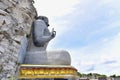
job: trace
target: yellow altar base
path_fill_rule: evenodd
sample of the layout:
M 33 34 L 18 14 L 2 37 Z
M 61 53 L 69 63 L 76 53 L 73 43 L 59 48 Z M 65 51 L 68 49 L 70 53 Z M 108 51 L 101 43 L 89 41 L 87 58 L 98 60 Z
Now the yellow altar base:
M 19 74 L 18 77 L 20 79 L 25 78 L 23 79 L 37 78 L 75 78 L 77 75 L 77 71 L 74 67 L 70 66 L 56 65 L 29 65 L 23 64 L 25 65 L 20 65 L 19 73 L 17 74 Z

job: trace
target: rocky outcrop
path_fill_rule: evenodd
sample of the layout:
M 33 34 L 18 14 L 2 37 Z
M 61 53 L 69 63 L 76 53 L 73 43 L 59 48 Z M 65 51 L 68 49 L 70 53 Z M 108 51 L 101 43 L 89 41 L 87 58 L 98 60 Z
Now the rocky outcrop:
M 37 14 L 35 9 L 33 5 L 33 0 L 0 0 L 0 80 L 9 80 L 9 78 L 13 75 L 14 75 L 16 68 L 17 60 L 20 47 L 21 43 L 21 41 L 23 37 L 25 34 L 29 34 L 31 29 L 31 25 L 33 21 Z

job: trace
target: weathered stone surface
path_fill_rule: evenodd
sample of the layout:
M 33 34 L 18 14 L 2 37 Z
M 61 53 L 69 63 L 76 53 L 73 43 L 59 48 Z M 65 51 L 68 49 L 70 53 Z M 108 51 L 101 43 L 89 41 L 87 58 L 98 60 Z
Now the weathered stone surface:
M 24 61 L 25 57 L 28 44 L 28 42 L 26 37 L 25 35 L 21 42 L 21 46 L 18 56 L 19 56 L 18 59 L 18 63 L 22 64 Z
M 43 20 L 39 19 L 37 20 L 35 20 L 33 24 L 33 31 L 32 29 L 33 37 L 33 41 L 35 46 L 40 47 L 44 47 L 44 45 L 48 46 L 46 44 L 52 39 L 51 34 L 47 26 Z M 45 47 L 45 49 L 46 49 L 46 48 Z
M 44 65 L 48 64 L 47 58 L 47 54 L 46 49 L 48 42 L 52 39 L 53 39 L 51 36 L 51 34 L 48 29 L 47 25 L 45 23 L 42 19 L 37 19 L 39 20 L 35 20 L 33 23 L 33 26 L 31 27 L 33 27 L 31 31 L 32 31 L 29 40 L 28 38 L 28 42 L 25 41 L 27 40 L 24 40 L 22 41 L 20 53 L 21 53 L 19 60 L 20 63 L 27 64 L 40 64 L 40 65 L 44 64 Z M 36 41 L 37 41 L 37 43 L 33 42 Z M 35 46 L 38 45 L 40 46 Z
M 5 50 L 1 45 L 0 47 L 0 52 L 1 54 L 5 52 Z
M 25 58 L 24 64 L 33 64 L 46 65 L 48 64 L 47 59 L 47 52 L 45 51 L 29 51 L 31 52 L 27 52 Z
M 19 59 L 19 63 L 26 64 L 33 64 L 48 65 L 71 65 L 71 60 L 70 56 L 68 52 L 63 50 L 57 51 L 52 51 L 50 52 L 46 51 L 47 45 L 49 41 L 55 37 L 56 33 L 53 29 L 52 33 L 51 34 L 47 26 L 48 24 L 47 22 L 45 23 L 44 19 L 48 19 L 46 17 L 42 16 L 41 16 L 36 18 L 38 19 L 34 21 L 32 27 L 33 27 L 31 31 L 32 31 L 32 33 L 29 39 L 28 38 L 28 43 L 27 41 L 23 39 L 21 46 L 22 46 L 20 50 L 20 54 L 21 54 Z
M 67 51 L 63 50 L 59 50 L 61 51 L 51 51 L 47 52 L 48 62 L 48 64 L 53 65 L 71 65 L 71 59 L 70 55 Z
M 14 75 L 16 68 L 16 64 L 17 60 L 20 47 L 22 38 L 24 37 L 24 34 L 28 34 L 30 33 L 31 25 L 34 19 L 37 14 L 35 9 L 33 5 L 33 0 L 0 0 L 0 67 L 1 65 L 0 72 L 0 80 L 10 80 L 7 78 L 9 78 L 13 75 Z

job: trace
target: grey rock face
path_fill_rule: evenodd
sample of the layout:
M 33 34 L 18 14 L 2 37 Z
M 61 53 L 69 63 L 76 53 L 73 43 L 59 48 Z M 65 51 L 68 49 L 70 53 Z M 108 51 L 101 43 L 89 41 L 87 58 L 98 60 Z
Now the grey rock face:
M 17 60 L 20 47 L 21 43 L 22 38 L 23 40 L 24 34 L 28 34 L 30 33 L 31 25 L 34 19 L 34 18 L 37 14 L 35 8 L 33 7 L 32 0 L 0 0 L 0 68 L 1 66 L 0 71 L 0 80 L 10 80 L 7 78 L 9 78 L 13 75 L 14 75 L 16 68 L 16 64 Z

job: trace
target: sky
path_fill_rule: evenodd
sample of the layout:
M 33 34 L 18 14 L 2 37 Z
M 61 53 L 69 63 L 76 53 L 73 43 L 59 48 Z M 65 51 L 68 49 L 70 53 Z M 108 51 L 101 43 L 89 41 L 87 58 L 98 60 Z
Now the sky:
M 48 46 L 47 50 L 66 50 L 70 53 L 72 61 L 72 66 L 74 66 L 79 72 L 84 73 L 97 73 L 109 75 L 114 75 L 112 74 L 120 75 L 120 4 L 120 0 L 34 0 L 35 2 L 34 4 L 37 11 L 38 15 L 43 15 L 48 17 L 50 26 L 50 28 L 49 26 L 50 32 L 53 27 L 57 33 L 55 39 L 51 40 Z

